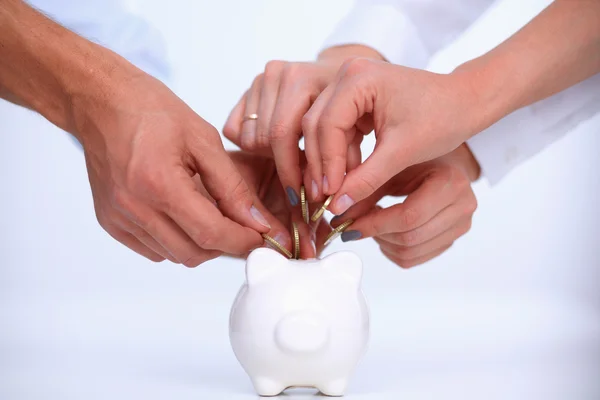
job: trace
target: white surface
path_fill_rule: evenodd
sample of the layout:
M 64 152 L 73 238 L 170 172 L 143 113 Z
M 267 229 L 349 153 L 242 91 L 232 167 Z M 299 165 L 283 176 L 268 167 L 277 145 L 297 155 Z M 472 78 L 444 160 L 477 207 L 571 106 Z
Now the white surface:
M 364 290 L 372 313 L 371 347 L 349 387 L 347 399 L 426 399 L 597 400 L 600 396 L 600 214 L 599 117 L 595 118 L 526 164 L 492 190 L 481 184 L 476 185 L 479 206 L 471 232 L 442 257 L 411 271 L 398 270 L 382 256 L 371 240 L 349 245 L 336 241 L 327 252 L 351 247 L 365 262 Z M 0 400 L 139 399 L 255 399 L 252 386 L 230 349 L 227 332 L 229 309 L 243 278 L 243 261 L 220 259 L 192 271 L 165 263 L 156 265 L 143 260 L 108 237 L 96 223 L 82 156 L 70 140 L 37 116 L 9 105 L 0 105 Z M 206 2 L 169 1 L 167 13 L 163 1 L 139 1 L 144 11 L 165 33 L 175 74 L 174 88 L 195 110 L 220 128 L 231 108 L 268 59 L 311 59 L 335 21 L 350 7 L 346 0 L 287 2 L 273 0 Z M 491 19 L 438 60 L 438 69 L 448 66 L 502 34 L 503 18 Z M 523 4 L 516 0 L 505 4 L 515 10 Z
M 312 387 L 327 395 L 340 396 L 344 394 L 358 362 L 364 356 L 369 335 L 369 313 L 361 287 L 363 268 L 361 260 L 355 253 L 348 251 L 337 252 L 321 259 L 303 260 L 289 260 L 273 249 L 261 248 L 255 250 L 249 255 L 246 265 L 246 282 L 239 291 L 232 309 L 230 321 L 230 337 L 232 348 L 238 360 L 250 377 L 257 393 L 266 396 L 278 395 L 288 387 Z

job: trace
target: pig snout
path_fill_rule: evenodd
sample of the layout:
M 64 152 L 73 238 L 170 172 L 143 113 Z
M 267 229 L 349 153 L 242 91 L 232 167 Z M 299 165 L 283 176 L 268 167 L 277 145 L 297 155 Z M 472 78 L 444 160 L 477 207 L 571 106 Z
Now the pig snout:
M 323 348 L 327 345 L 329 338 L 329 328 L 321 316 L 312 313 L 303 311 L 297 312 L 287 315 L 278 322 L 275 329 L 275 340 L 278 346 L 282 351 L 295 354 L 300 353 L 310 353 L 315 352 Z

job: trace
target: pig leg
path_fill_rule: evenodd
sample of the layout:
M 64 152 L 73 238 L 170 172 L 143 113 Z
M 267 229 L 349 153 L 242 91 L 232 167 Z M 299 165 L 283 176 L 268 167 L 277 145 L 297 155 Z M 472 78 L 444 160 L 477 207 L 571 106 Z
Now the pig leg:
M 253 379 L 253 384 L 258 395 L 263 396 L 276 396 L 283 392 L 286 388 L 281 384 L 269 378 L 262 377 L 258 377 Z
M 343 396 L 345 392 L 347 387 L 347 383 L 348 383 L 346 378 L 341 378 L 343 379 L 339 379 L 327 382 L 317 387 L 321 393 L 327 396 L 335 396 L 333 397 Z

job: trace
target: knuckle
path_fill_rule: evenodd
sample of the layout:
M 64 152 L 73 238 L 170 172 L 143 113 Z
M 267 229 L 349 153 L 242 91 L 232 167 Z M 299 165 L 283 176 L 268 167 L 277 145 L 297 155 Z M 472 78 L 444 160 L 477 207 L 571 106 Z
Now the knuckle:
M 257 149 L 257 142 L 254 136 L 247 135 L 243 135 L 240 142 L 240 147 L 244 150 L 251 152 L 256 151 Z
M 194 268 L 200 265 L 203 261 L 200 255 L 193 255 L 181 263 L 186 267 L 190 268 Z
M 403 212 L 400 215 L 400 222 L 402 227 L 412 230 L 404 233 L 410 237 L 413 237 L 410 235 L 418 235 L 418 233 L 413 229 L 417 228 L 417 225 L 420 218 L 420 212 L 416 209 L 412 207 L 408 207 L 401 211 Z
M 254 78 L 252 87 L 253 86 L 257 87 L 257 86 L 261 85 L 264 78 L 264 73 L 260 73 Z
M 372 63 L 371 61 L 365 58 L 360 57 L 356 57 L 346 61 L 343 66 L 343 68 L 346 74 L 351 76 L 360 74 L 366 71 L 371 67 Z
M 421 236 L 418 230 L 410 230 L 412 231 L 403 232 L 398 234 L 398 243 L 404 246 L 414 246 L 420 243 L 421 241 Z
M 478 203 L 476 198 L 473 196 L 469 201 L 467 204 L 466 213 L 467 215 L 471 215 L 474 214 L 478 207 Z
M 223 135 L 228 139 L 235 142 L 235 141 L 237 134 L 237 130 L 230 121 L 227 121 L 223 128 Z
M 232 190 L 230 190 L 228 196 L 224 200 L 236 200 L 248 198 L 250 195 L 250 190 L 243 179 L 240 177 L 232 186 Z
M 152 168 L 135 168 L 130 171 L 128 175 L 128 186 L 131 191 L 136 194 L 145 197 L 155 198 L 159 194 L 161 193 L 164 186 L 163 174 L 159 170 Z
M 286 139 L 288 132 L 287 126 L 283 123 L 278 121 L 271 124 L 269 138 L 271 143 L 276 143 L 281 142 L 281 141 Z
M 112 190 L 111 189 L 109 201 L 111 206 L 115 209 L 119 210 L 128 211 L 133 208 L 133 199 L 131 195 L 126 191 L 120 188 L 116 188 Z
M 413 261 L 404 259 L 398 259 L 397 262 L 397 264 L 400 268 L 405 269 L 409 269 L 415 265 Z
M 213 248 L 216 242 L 216 235 L 210 230 L 205 229 L 201 232 L 195 234 L 193 238 L 194 241 L 200 248 L 209 249 Z
M 373 174 L 368 171 L 362 171 L 362 173 L 356 176 L 358 189 L 363 193 L 367 193 L 368 194 L 372 193 L 376 191 L 378 187 L 377 182 L 377 178 Z
M 418 255 L 418 250 L 414 247 L 406 247 L 400 246 L 397 250 L 396 252 L 399 258 L 405 260 L 409 260 L 417 257 Z
M 264 79 L 269 80 L 278 77 L 281 73 L 286 63 L 286 62 L 279 60 L 272 60 L 268 62 L 267 62 L 265 66 L 264 73 Z

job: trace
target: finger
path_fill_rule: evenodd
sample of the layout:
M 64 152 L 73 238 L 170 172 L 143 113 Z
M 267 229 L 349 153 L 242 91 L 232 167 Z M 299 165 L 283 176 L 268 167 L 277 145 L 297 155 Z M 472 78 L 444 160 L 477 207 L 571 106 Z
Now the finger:
M 242 148 L 241 141 L 241 131 L 244 114 L 246 106 L 246 99 L 248 92 L 247 90 L 232 110 L 223 128 L 223 135 L 239 147 Z
M 393 149 L 389 146 L 384 145 L 382 142 L 378 142 L 373 153 L 361 164 L 347 173 L 339 190 L 338 190 L 331 204 L 330 211 L 335 214 L 338 215 L 344 212 L 353 205 L 369 196 L 376 191 L 399 172 L 395 167 L 396 159 Z
M 311 196 L 313 201 L 320 201 L 324 196 L 324 192 L 329 192 L 329 187 L 328 182 L 323 175 L 322 160 L 318 138 L 318 125 L 321 114 L 335 90 L 335 82 L 327 87 L 317 98 L 302 119 L 302 130 L 304 137 L 305 152 L 307 160 L 307 166 L 304 179 L 306 188 L 311 188 Z
M 418 245 L 399 245 L 395 243 L 387 241 L 384 237 L 375 237 L 374 240 L 382 246 L 386 246 L 390 251 L 402 259 L 409 260 L 416 259 L 431 253 L 438 249 L 449 246 L 471 229 L 471 220 L 469 219 L 464 220 L 431 239 Z
M 250 228 L 241 225 L 224 216 L 218 209 L 227 210 L 231 216 L 235 208 L 235 204 L 239 199 L 220 198 L 212 194 L 219 205 L 219 209 L 194 189 L 187 185 L 181 183 L 173 186 L 172 194 L 169 200 L 167 213 L 194 241 L 201 249 L 218 250 L 229 254 L 240 255 L 260 246 L 262 239 L 254 226 Z M 241 217 L 239 223 L 247 224 L 253 220 L 251 209 L 254 214 L 259 213 L 258 209 L 252 205 L 252 199 L 249 194 L 245 193 L 248 198 L 240 203 L 249 215 Z M 258 225 L 262 231 L 268 231 L 267 227 L 254 221 L 254 225 Z M 261 218 L 267 223 L 261 213 Z M 231 196 L 237 196 L 234 192 Z
M 222 252 L 211 250 L 205 250 L 199 247 L 189 235 L 176 223 L 168 216 L 163 213 L 157 212 L 148 206 L 140 203 L 137 203 L 124 209 L 119 210 L 132 222 L 151 236 L 158 244 L 169 252 L 175 258 L 176 262 L 183 264 L 188 267 L 194 267 L 205 261 L 219 256 Z
M 317 257 L 316 242 L 316 238 L 315 233 L 312 229 L 302 218 L 301 214 L 293 213 L 291 218 L 298 228 L 299 233 L 300 247 L 300 259 L 314 259 Z
M 360 231 L 362 237 L 370 237 L 393 233 L 398 234 L 403 234 L 413 240 L 414 232 L 408 233 L 424 225 L 441 211 L 454 202 L 458 195 L 459 190 L 448 183 L 446 176 L 432 176 L 424 180 L 420 186 L 406 198 L 405 202 L 383 209 L 378 209 L 356 220 L 352 226 L 352 230 Z M 444 219 L 437 221 L 430 226 L 416 232 L 423 235 L 429 235 L 431 229 L 449 221 L 453 223 L 464 215 L 458 208 L 450 208 Z M 447 229 L 450 225 L 443 230 Z
M 381 200 L 385 195 L 384 190 L 379 190 L 367 198 L 357 203 L 341 215 L 335 216 L 331 221 L 331 226 L 336 227 L 350 219 L 356 221 L 360 218 L 367 215 L 372 212 L 378 209 L 382 209 L 383 207 L 377 206 L 377 202 Z M 353 229 L 351 226 L 347 229 Z
M 222 145 L 221 141 L 215 140 L 210 142 L 189 145 L 189 150 L 193 159 L 193 163 L 211 197 L 215 200 L 223 214 L 239 224 L 253 229 L 258 232 L 267 232 L 270 228 L 265 216 L 267 212 L 255 195 L 251 191 Z M 219 230 L 229 225 L 235 229 L 227 235 L 239 234 L 244 240 L 240 241 L 248 246 L 250 238 L 239 225 L 224 220 L 214 207 L 206 207 L 206 198 L 195 191 L 195 186 L 186 171 L 182 170 L 179 176 L 170 177 L 170 205 L 178 209 L 185 215 L 195 215 L 192 221 L 182 221 L 180 216 L 167 212 L 177 223 L 184 222 L 187 227 L 191 223 L 200 224 L 199 219 L 204 217 L 199 210 L 207 210 L 214 223 L 219 226 L 209 229 L 213 231 Z M 197 206 L 196 211 L 185 211 L 173 202 L 183 201 L 190 207 Z M 219 247 L 218 250 L 228 251 Z
M 322 160 L 323 173 L 327 178 L 329 185 L 329 194 L 336 193 L 341 187 L 347 162 L 347 147 L 356 133 L 356 126 L 359 120 L 365 115 L 373 112 L 376 94 L 376 87 L 374 77 L 363 73 L 364 65 L 370 65 L 370 62 L 358 59 L 347 62 L 339 69 L 335 88 L 330 95 L 327 102 L 322 108 L 317 124 L 317 134 Z
M 115 212 L 113 218 L 113 223 L 121 229 L 129 233 L 138 239 L 142 243 L 156 253 L 169 260 L 175 263 L 179 263 L 176 258 L 153 238 L 150 234 L 118 212 Z
M 356 168 L 361 164 L 362 160 L 361 144 L 364 136 L 360 134 L 354 136 L 352 143 L 348 147 L 346 163 L 346 173 Z
M 428 254 L 415 259 L 407 260 L 408 259 L 403 259 L 395 255 L 387 249 L 381 248 L 382 253 L 390 260 L 402 268 L 407 269 L 424 263 L 438 256 L 450 248 L 452 246 L 447 246 L 436 250 Z
M 245 107 L 242 118 L 241 135 L 241 148 L 247 151 L 254 151 L 258 149 L 257 144 L 257 139 L 256 135 L 257 123 L 257 119 L 248 119 L 249 115 L 258 114 L 258 110 L 262 88 L 263 74 L 259 74 L 254 80 L 252 85 L 247 94 Z
M 110 236 L 138 254 L 154 262 L 162 262 L 165 258 L 154 251 L 147 246 L 142 243 L 136 238 L 131 234 L 113 225 L 114 226 L 106 226 L 105 229 Z
M 325 248 L 325 243 L 327 236 L 331 233 L 332 229 L 331 225 L 323 218 L 320 218 L 316 223 L 315 231 L 316 241 L 315 239 L 316 245 L 317 255 L 320 255 Z
M 305 88 L 294 88 L 289 82 L 281 81 L 280 94 L 274 112 L 269 133 L 271 146 L 279 178 L 289 197 L 292 201 L 289 191 L 293 190 L 296 194 L 295 199 L 302 183 L 302 176 L 300 164 L 300 151 L 298 143 L 302 133 L 302 118 L 309 108 L 311 99 Z M 298 202 L 289 201 L 294 207 Z M 310 186 L 305 187 L 312 188 L 312 181 Z
M 256 122 L 256 147 L 259 149 L 270 149 L 270 142 L 269 137 L 271 121 L 277 101 L 280 87 L 281 76 L 285 63 L 281 61 L 270 61 L 266 66 L 262 81 L 262 84 L 257 112 L 258 118 Z
M 466 220 L 470 220 L 472 216 L 460 211 L 462 210 L 459 206 L 453 205 L 444 209 L 432 219 L 421 226 L 415 229 L 403 232 L 396 232 L 378 235 L 378 237 L 391 243 L 402 246 L 416 246 L 427 242 L 460 223 Z

